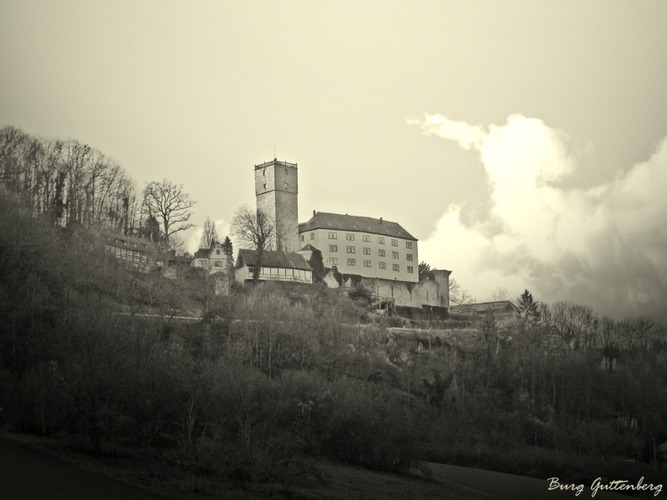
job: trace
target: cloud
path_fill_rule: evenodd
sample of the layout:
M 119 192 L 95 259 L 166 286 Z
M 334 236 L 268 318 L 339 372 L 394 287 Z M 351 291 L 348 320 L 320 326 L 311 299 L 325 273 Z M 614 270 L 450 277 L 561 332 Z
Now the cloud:
M 577 157 L 569 150 L 570 138 L 563 132 L 549 127 L 542 120 L 516 115 L 510 116 L 505 125 L 475 126 L 451 120 L 441 115 L 425 115 L 422 119 L 408 121 L 424 133 L 455 141 L 464 148 L 477 152 L 486 172 L 491 189 L 490 209 L 485 217 L 473 221 L 461 219 L 461 206 L 450 205 L 438 221 L 434 233 L 420 244 L 420 256 L 433 266 L 451 269 L 459 282 L 480 300 L 488 300 L 494 288 L 503 287 L 518 293 L 527 287 L 542 301 L 568 300 L 593 305 L 600 313 L 618 317 L 630 315 L 647 314 L 663 321 L 667 319 L 667 220 L 667 137 L 662 141 L 646 162 L 633 166 L 626 173 L 592 189 L 573 188 L 571 180 L 577 175 Z
M 472 126 L 464 122 L 451 120 L 444 116 L 439 114 L 431 115 L 426 114 L 423 119 L 408 119 L 408 124 L 413 125 L 419 125 L 426 135 L 437 135 L 441 137 L 455 141 L 463 148 L 469 150 L 473 148 L 478 149 L 485 135 L 484 130 L 478 126 Z

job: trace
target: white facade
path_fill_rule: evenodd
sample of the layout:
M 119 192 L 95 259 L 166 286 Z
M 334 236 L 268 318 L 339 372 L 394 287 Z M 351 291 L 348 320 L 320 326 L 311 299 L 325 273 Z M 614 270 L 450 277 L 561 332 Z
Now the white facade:
M 310 244 L 321 251 L 324 265 L 329 268 L 336 267 L 339 272 L 345 274 L 354 274 L 370 278 L 378 278 L 415 283 L 419 281 L 418 265 L 419 261 L 418 250 L 418 241 L 412 237 L 396 223 L 363 217 L 343 216 L 336 214 L 318 214 L 321 218 L 314 225 L 326 225 L 332 220 L 331 227 L 319 227 L 309 228 L 309 223 L 300 224 L 300 238 L 302 246 Z M 347 229 L 343 227 L 347 220 L 351 221 Z M 354 223 L 360 221 L 359 225 Z

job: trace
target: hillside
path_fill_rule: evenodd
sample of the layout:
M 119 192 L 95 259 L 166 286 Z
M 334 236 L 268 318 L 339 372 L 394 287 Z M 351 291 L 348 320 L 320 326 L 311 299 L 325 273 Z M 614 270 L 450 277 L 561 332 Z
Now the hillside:
M 229 296 L 216 296 L 204 276 L 186 270 L 172 280 L 159 273 L 142 273 L 106 255 L 95 232 L 81 227 L 56 228 L 46 219 L 37 218 L 17 200 L 3 193 L 0 202 L 0 379 L 3 429 L 52 437 L 99 460 L 123 461 L 126 457 L 178 471 L 183 491 L 213 491 L 227 486 L 255 492 L 256 488 L 312 487 L 323 463 L 343 464 L 394 474 L 413 473 L 424 460 L 463 464 L 547 477 L 558 475 L 575 480 L 589 480 L 597 476 L 660 479 L 660 473 L 639 464 L 656 458 L 654 444 L 662 439 L 667 411 L 667 396 L 661 389 L 667 378 L 663 344 L 617 350 L 613 369 L 600 370 L 604 354 L 599 349 L 550 343 L 556 333 L 539 321 L 498 324 L 490 318 L 473 325 L 423 322 L 374 317 L 359 298 L 318 285 L 298 288 L 272 284 L 235 288 Z M 173 319 L 177 314 L 204 316 L 205 320 L 185 322 Z

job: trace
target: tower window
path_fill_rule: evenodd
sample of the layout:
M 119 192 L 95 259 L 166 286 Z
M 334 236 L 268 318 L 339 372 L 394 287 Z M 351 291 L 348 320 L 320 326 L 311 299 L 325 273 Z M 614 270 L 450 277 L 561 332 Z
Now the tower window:
M 386 269 L 386 263 L 384 262 L 379 262 L 379 268 L 382 269 Z
M 354 241 L 355 239 L 355 235 L 352 233 L 346 233 L 346 239 L 350 241 Z
M 363 235 L 362 240 L 363 238 L 363 242 L 370 242 L 370 235 Z
M 412 249 L 413 248 L 412 243 L 411 241 L 406 241 L 406 248 Z
M 393 251 L 392 254 L 392 258 L 395 259 L 399 259 L 399 252 Z
M 378 252 L 378 256 L 381 257 L 385 257 L 385 250 L 383 249 L 379 249 Z
M 337 245 L 329 245 L 329 251 L 332 252 L 337 252 Z
M 398 272 L 400 272 L 400 269 L 399 264 L 393 264 L 393 271 Z
M 347 265 L 350 266 L 356 266 L 356 260 L 354 259 L 347 259 Z
M 328 238 L 331 239 L 337 239 L 337 233 L 333 232 L 329 232 L 328 234 Z
M 369 247 L 364 247 L 363 249 L 363 253 L 366 255 L 371 255 L 371 248 Z
M 385 241 L 384 237 L 379 236 L 378 239 L 378 243 L 380 244 L 384 244 L 385 242 Z
M 262 171 L 262 175 L 265 176 L 266 176 L 266 169 L 263 169 Z
M 347 249 L 347 253 L 355 253 L 355 247 L 353 246 L 347 246 L 346 249 Z
M 396 239 L 392 239 L 391 242 L 392 246 L 398 246 L 398 241 Z
M 266 189 L 267 188 L 267 184 L 265 182 L 263 185 L 263 189 Z
M 310 239 L 313 240 L 315 236 L 315 234 L 316 233 L 312 232 L 310 234 Z
M 371 261 L 369 260 L 364 260 L 364 267 L 366 267 L 370 268 L 371 266 Z
M 411 254 L 406 254 L 406 260 L 409 261 L 413 261 L 413 255 Z

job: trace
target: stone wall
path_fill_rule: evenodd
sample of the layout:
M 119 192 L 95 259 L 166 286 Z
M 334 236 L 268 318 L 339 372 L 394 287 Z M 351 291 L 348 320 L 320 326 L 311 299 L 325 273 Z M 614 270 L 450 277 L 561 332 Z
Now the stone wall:
M 340 274 L 336 270 L 328 269 L 323 281 L 329 288 L 345 287 L 349 288 L 360 285 L 370 291 L 372 295 L 381 299 L 393 299 L 396 306 L 420 308 L 426 306 L 430 307 L 449 308 L 449 276 L 452 272 L 445 270 L 436 270 L 430 271 L 428 276 L 417 283 L 412 283 L 400 281 L 374 278 L 366 278 L 355 275 Z

